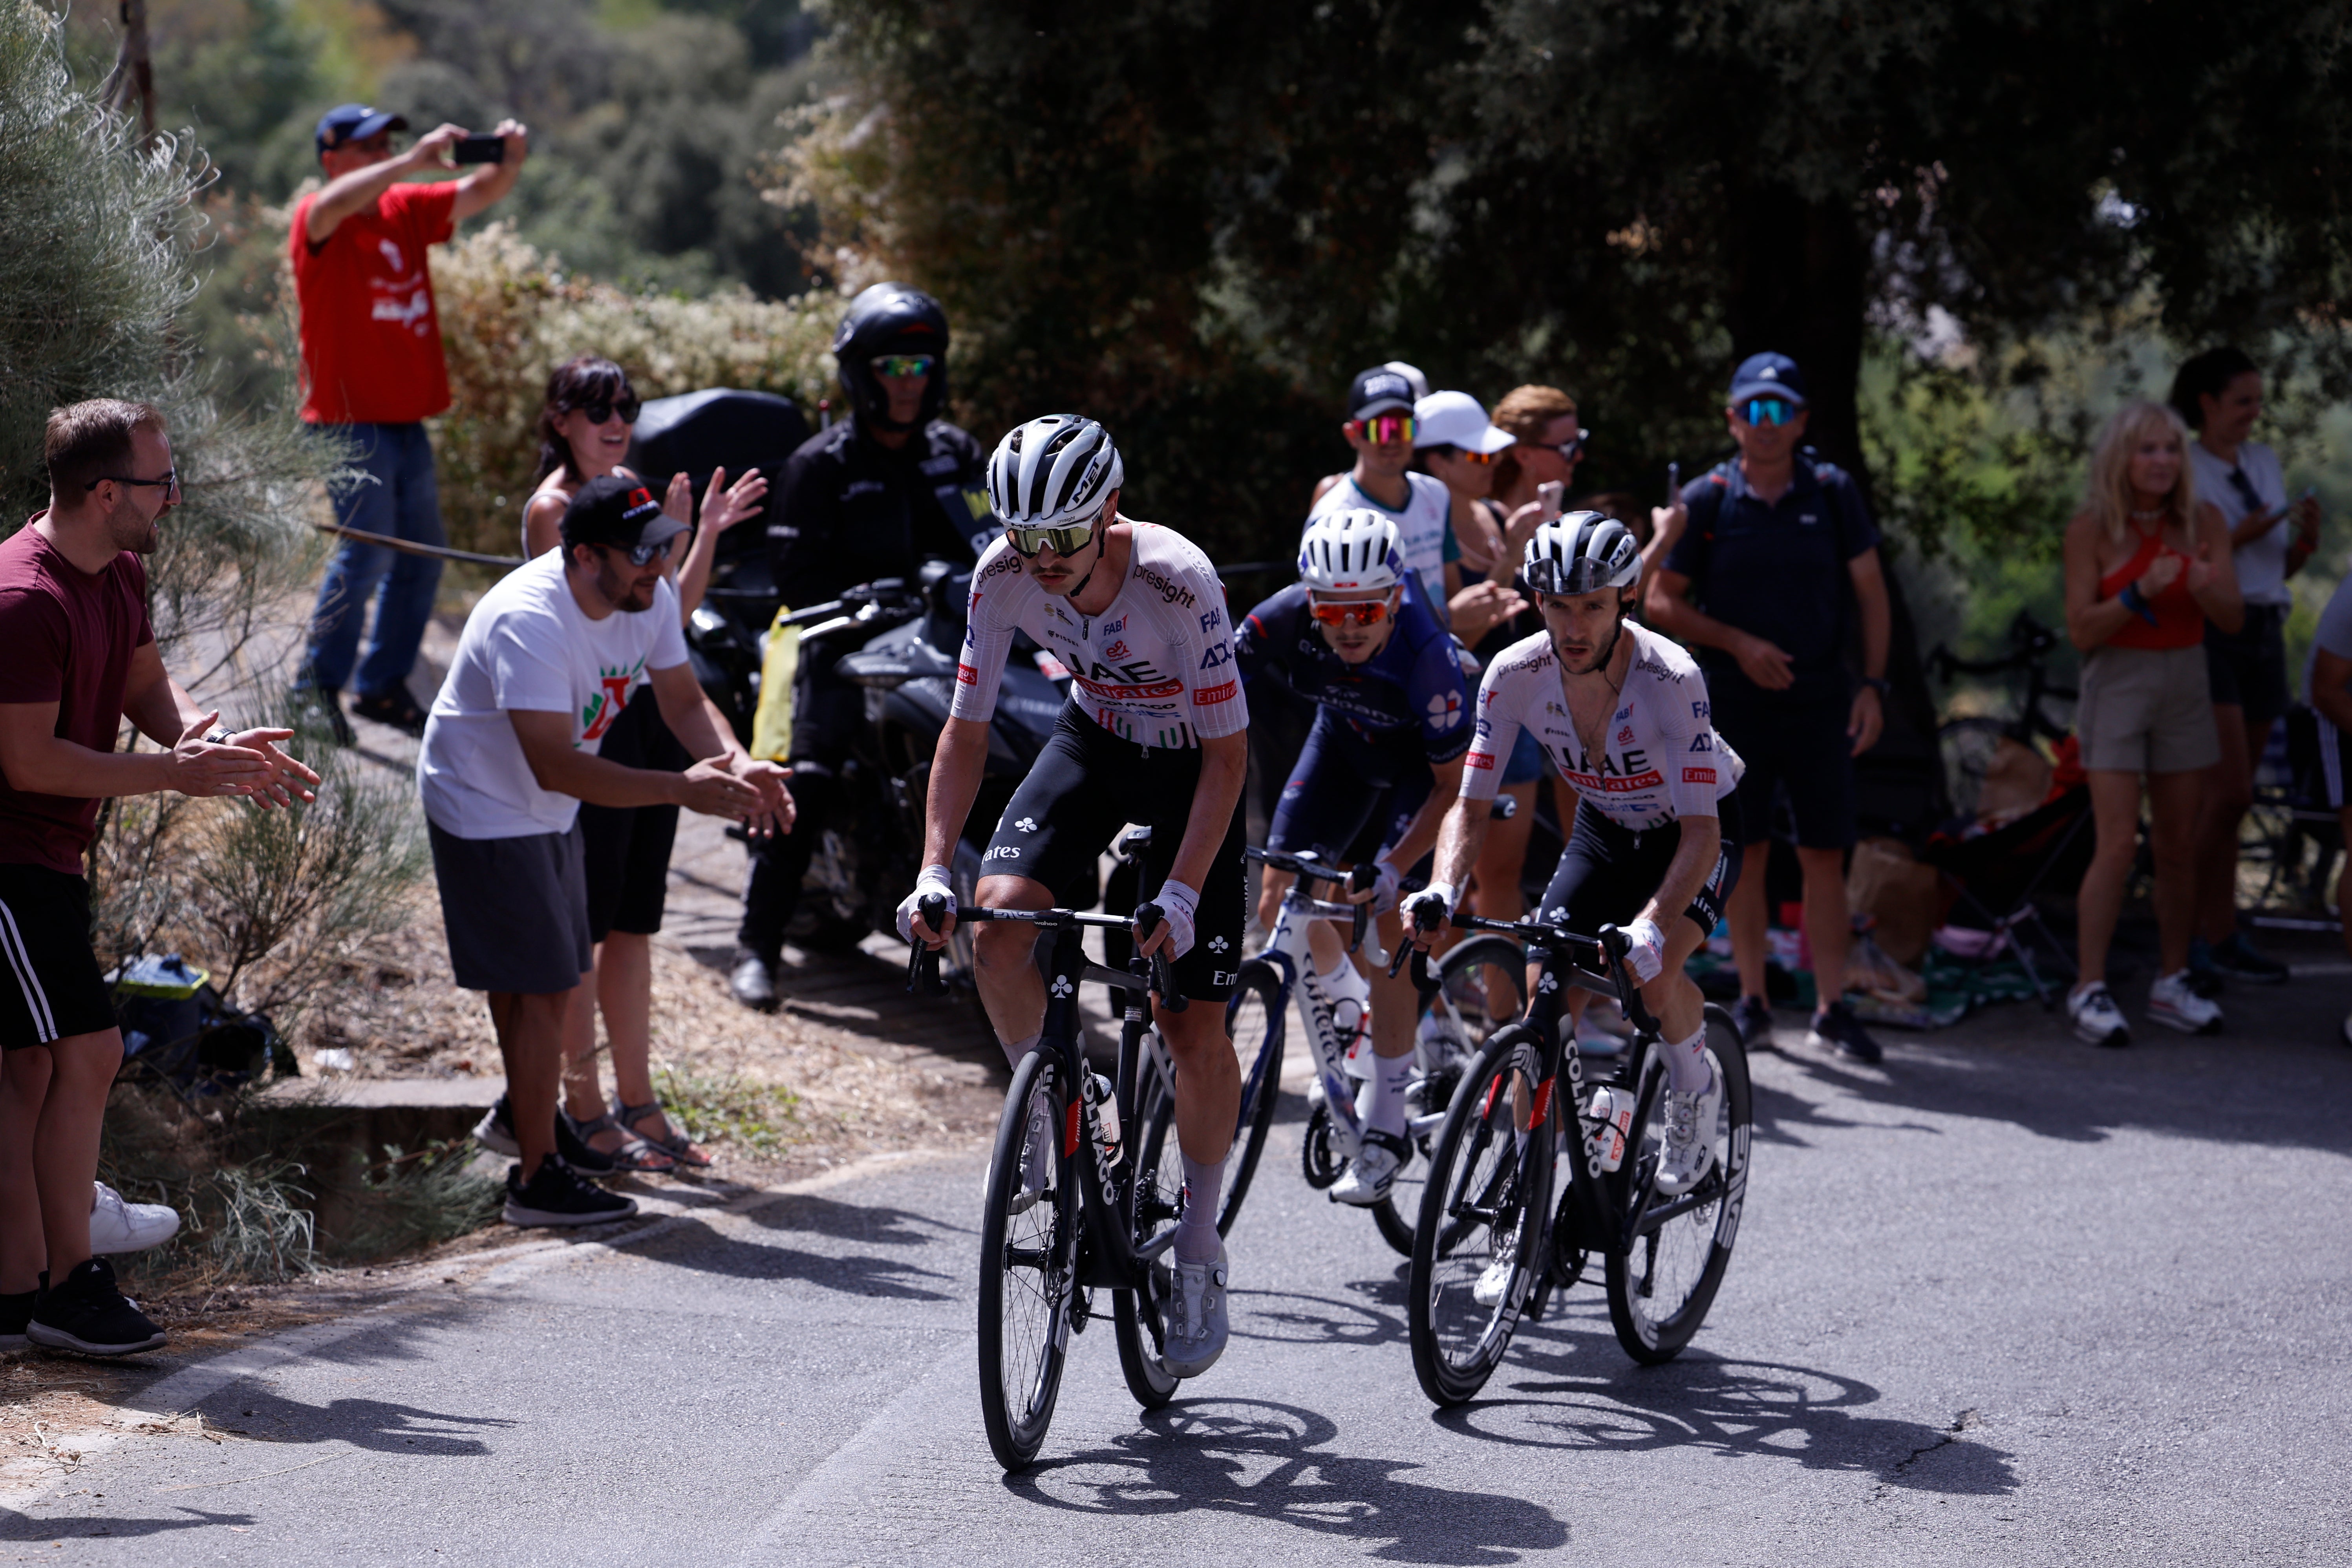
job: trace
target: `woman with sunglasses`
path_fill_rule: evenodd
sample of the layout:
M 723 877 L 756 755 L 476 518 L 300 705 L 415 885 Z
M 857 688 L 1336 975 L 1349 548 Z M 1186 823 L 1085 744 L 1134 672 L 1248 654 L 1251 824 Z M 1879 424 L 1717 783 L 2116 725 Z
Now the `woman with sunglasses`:
M 1268 671 L 1317 706 L 1316 717 L 1274 813 L 1266 847 L 1287 853 L 1311 850 L 1325 860 L 1347 865 L 1373 855 L 1379 874 L 1374 894 L 1382 945 L 1392 948 L 1403 935 L 1394 912 L 1399 882 L 1432 848 L 1471 742 L 1469 688 L 1451 638 L 1421 600 L 1418 582 L 1403 567 L 1394 525 L 1376 511 L 1356 509 L 1314 519 L 1302 540 L 1298 581 L 1257 605 L 1239 626 L 1234 656 L 1244 686 Z M 1336 1201 L 1368 1207 L 1384 1200 L 1409 1155 L 1404 1102 L 1419 1009 L 1411 978 L 1354 963 L 1328 923 L 1316 922 L 1308 932 L 1324 992 L 1370 1009 L 1375 1061 L 1362 1092 L 1367 1134 L 1363 1150 L 1331 1190 Z M 1268 867 L 1260 884 L 1259 924 L 1271 930 L 1292 878 Z
M 580 988 L 567 1019 L 565 1105 L 568 1157 L 590 1168 L 659 1172 L 712 1163 L 662 1112 L 650 1079 L 651 984 L 650 936 L 660 929 L 677 806 L 613 807 L 583 804 L 579 814 L 585 851 L 591 935 L 596 946 L 593 979 Z M 640 404 L 624 371 L 611 361 L 583 354 L 551 374 L 539 421 L 541 455 L 537 487 L 523 509 L 524 553 L 533 557 L 558 546 L 563 511 L 585 484 L 607 475 L 637 478 L 624 462 Z M 665 571 L 677 591 L 682 616 L 690 616 L 709 581 L 719 535 L 759 511 L 768 483 L 755 468 L 730 486 L 722 468 L 713 475 L 703 501 L 701 522 L 681 563 L 670 559 Z M 626 766 L 682 771 L 694 761 L 663 723 L 648 687 L 641 685 L 602 742 L 600 755 Z M 595 1058 L 595 1019 L 600 1008 L 611 1045 L 616 1093 L 608 1111 L 602 1098 Z M 683 521 L 692 517 L 689 476 L 671 476 L 663 511 Z

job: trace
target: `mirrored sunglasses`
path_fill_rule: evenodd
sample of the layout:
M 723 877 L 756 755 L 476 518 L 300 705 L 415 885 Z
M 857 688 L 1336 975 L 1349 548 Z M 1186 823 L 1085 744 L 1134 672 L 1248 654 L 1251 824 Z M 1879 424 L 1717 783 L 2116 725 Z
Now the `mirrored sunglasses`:
M 936 363 L 936 357 L 929 355 L 885 355 L 873 358 L 869 362 L 875 374 L 886 378 L 929 377 Z
M 1033 528 L 1008 526 L 1006 532 L 1013 549 L 1024 558 L 1033 558 L 1048 546 L 1059 556 L 1067 557 L 1084 549 L 1092 538 L 1096 524 L 1053 528 Z
M 633 566 L 641 568 L 657 559 L 666 559 L 671 552 L 677 535 L 656 543 L 625 547 L 617 545 L 601 544 L 596 547 L 600 549 L 625 555 Z
M 1745 422 L 1755 426 L 1779 426 L 1788 423 L 1796 413 L 1796 406 L 1786 399 L 1774 397 L 1749 398 L 1745 406 Z
M 1387 618 L 1390 609 L 1386 600 L 1339 602 L 1310 601 L 1310 612 L 1314 620 L 1322 624 L 1333 627 L 1376 625 Z
M 1417 421 L 1412 415 L 1390 413 L 1375 415 L 1368 419 L 1351 422 L 1360 438 L 1375 445 L 1385 445 L 1413 441 L 1417 432 Z

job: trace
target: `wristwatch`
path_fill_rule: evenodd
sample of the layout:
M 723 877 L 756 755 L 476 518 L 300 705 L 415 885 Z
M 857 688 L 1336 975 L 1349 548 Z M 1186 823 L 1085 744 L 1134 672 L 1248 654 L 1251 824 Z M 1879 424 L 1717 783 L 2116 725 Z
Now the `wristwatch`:
M 1884 698 L 1891 695 L 1891 683 L 1884 677 L 1864 675 L 1861 683 L 1866 687 L 1874 691 Z
M 225 724 L 217 725 L 202 737 L 206 744 L 220 745 L 229 744 L 234 737 L 234 732 Z

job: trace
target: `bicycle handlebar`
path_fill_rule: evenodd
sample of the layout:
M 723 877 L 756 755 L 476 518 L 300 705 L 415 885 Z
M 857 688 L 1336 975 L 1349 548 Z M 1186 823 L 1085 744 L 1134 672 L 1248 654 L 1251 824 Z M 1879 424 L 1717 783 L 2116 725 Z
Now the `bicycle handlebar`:
M 1588 968 L 1579 959 L 1571 958 L 1589 979 L 1610 981 L 1627 1018 L 1642 1030 L 1655 1035 L 1661 1029 L 1624 967 L 1633 940 L 1616 925 L 1604 925 L 1597 936 L 1587 936 L 1537 919 L 1501 921 L 1457 912 L 1442 924 L 1423 919 L 1423 911 L 1415 911 L 1414 931 L 1426 935 L 1448 925 L 1456 929 L 1494 933 L 1517 937 L 1530 947 L 1583 948 L 1597 956 L 1601 962 Z M 1427 976 L 1425 951 L 1407 943 L 1389 970 L 1393 977 L 1410 953 L 1414 962 L 1414 984 L 1426 992 L 1437 987 Z
M 1146 903 L 1130 917 L 1092 915 L 1064 908 L 1032 911 L 980 907 L 958 912 L 959 921 L 1026 923 L 1051 929 L 1076 926 L 1104 929 L 1138 928 L 1147 934 L 1165 917 L 1157 904 Z M 1181 1012 L 1188 1007 L 1188 999 L 1176 991 L 1171 966 L 1163 952 L 1152 956 L 1152 980 L 1166 1011 Z M 926 977 L 935 988 L 938 982 L 939 953 L 919 940 L 914 944 L 908 965 L 908 990 L 917 995 Z M 947 914 L 945 896 L 933 894 L 918 904 L 925 923 L 936 931 Z

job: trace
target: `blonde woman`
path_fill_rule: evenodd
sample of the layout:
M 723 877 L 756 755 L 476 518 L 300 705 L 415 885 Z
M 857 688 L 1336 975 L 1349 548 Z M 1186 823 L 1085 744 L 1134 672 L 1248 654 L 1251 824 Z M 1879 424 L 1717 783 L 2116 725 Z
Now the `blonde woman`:
M 2068 1011 L 2078 1037 L 2114 1048 L 2129 1043 L 2128 1026 L 2105 985 L 2105 964 L 2137 841 L 2143 778 L 2148 797 L 2161 967 L 2147 1004 L 2149 1019 L 2188 1033 L 2219 1032 L 2221 1010 L 2190 988 L 2187 968 L 2195 897 L 2194 833 L 2202 773 L 2221 757 L 2203 652 L 2205 621 L 2233 633 L 2244 616 L 2226 524 L 2215 506 L 2197 500 L 2183 422 L 2162 404 L 2136 401 L 2111 416 L 2095 452 L 2084 505 L 2067 526 L 2063 549 L 2068 634 L 2084 655 L 2077 729 L 2092 796 L 2096 837 L 2094 859 L 2078 892 L 2079 979 L 2068 997 Z

